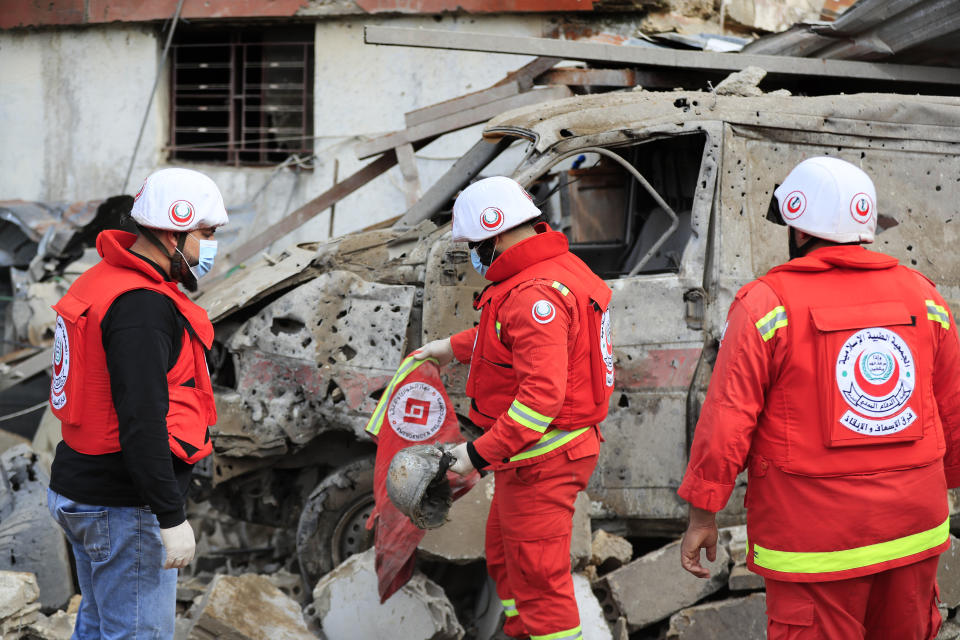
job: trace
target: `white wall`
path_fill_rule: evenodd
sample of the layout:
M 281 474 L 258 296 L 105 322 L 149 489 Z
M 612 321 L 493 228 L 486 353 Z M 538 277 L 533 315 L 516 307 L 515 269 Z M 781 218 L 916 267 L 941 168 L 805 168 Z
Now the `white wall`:
M 0 198 L 48 201 L 76 201 L 97 199 L 119 194 L 148 99 L 162 45 L 154 28 L 137 24 L 36 31 L 0 32 L 0 167 Z M 363 24 L 380 24 L 539 36 L 551 25 L 549 16 L 445 17 L 440 20 L 428 17 L 330 19 L 316 23 L 315 128 L 315 170 L 298 174 L 285 170 L 275 175 L 272 168 L 236 168 L 213 165 L 185 165 L 207 172 L 219 185 L 229 206 L 245 205 L 255 210 L 255 222 L 246 224 L 240 238 L 255 234 L 333 185 L 334 164 L 341 181 L 368 161 L 357 161 L 353 146 L 359 140 L 404 127 L 403 113 L 489 86 L 528 61 L 530 57 L 437 50 L 364 45 Z M 335 205 L 334 236 L 399 215 L 406 209 L 399 171 L 395 168 Z M 132 194 L 150 171 L 165 165 L 169 98 L 167 72 L 163 72 L 127 191 Z M 424 191 L 478 138 L 480 126 L 444 138 L 419 151 L 417 163 Z M 326 212 L 273 246 L 272 252 L 293 241 L 323 240 L 328 234 L 330 213 Z M 269 181 L 267 188 L 254 200 L 255 193 Z
M 119 193 L 155 75 L 158 56 L 155 34 L 143 26 L 56 30 L 0 32 L 0 149 L 0 198 L 48 201 L 73 201 L 92 200 Z M 145 134 L 145 149 L 134 175 L 143 174 L 156 160 L 156 152 L 164 134 L 155 108 Z

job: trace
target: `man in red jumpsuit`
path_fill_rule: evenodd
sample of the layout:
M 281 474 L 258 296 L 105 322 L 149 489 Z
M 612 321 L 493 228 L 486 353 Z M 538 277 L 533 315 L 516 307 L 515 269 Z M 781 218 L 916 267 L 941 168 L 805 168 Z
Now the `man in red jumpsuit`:
M 738 473 L 747 468 L 748 568 L 765 577 L 769 639 L 934 639 L 941 622 L 937 607 L 937 556 L 950 545 L 946 488 L 960 486 L 960 348 L 952 314 L 931 281 L 893 259 L 858 245 L 873 242 L 877 218 L 875 188 L 869 177 L 853 164 L 822 156 L 800 163 L 776 190 L 771 209 L 789 226 L 791 260 L 742 288 L 732 304 L 679 496 L 690 503 L 690 521 L 681 545 L 681 565 L 700 578 L 710 574 L 700 563 L 701 548 L 715 560 L 717 537 L 715 513 L 726 505 Z
M 474 304 L 481 313 L 479 326 L 425 345 L 417 357 L 435 357 L 443 365 L 454 358 L 471 366 L 466 389 L 471 399 L 470 419 L 485 430 L 481 437 L 451 450 L 458 460 L 450 469 L 463 474 L 475 468 L 495 471 L 495 492 L 486 526 L 486 562 L 505 610 L 504 633 L 512 637 L 546 640 L 573 640 L 583 638 L 570 570 L 570 543 L 575 497 L 586 486 L 598 458 L 600 435 L 596 425 L 605 418 L 613 386 L 613 363 L 609 313 L 610 289 L 580 260 L 569 252 L 566 236 L 532 220 L 541 214 L 528 194 L 517 182 L 505 177 L 491 177 L 472 184 L 457 197 L 453 213 L 453 241 L 468 241 L 474 267 L 491 282 Z

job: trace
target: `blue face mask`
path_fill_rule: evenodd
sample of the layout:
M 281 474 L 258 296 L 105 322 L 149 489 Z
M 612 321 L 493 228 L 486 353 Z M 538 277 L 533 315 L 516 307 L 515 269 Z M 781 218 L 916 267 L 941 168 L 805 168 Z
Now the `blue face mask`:
M 198 252 L 198 264 L 189 268 L 197 279 L 207 274 L 213 267 L 217 250 L 218 241 L 199 239 L 195 237 L 199 245 Z
M 476 249 L 475 248 L 470 250 L 470 254 L 471 262 L 473 267 L 480 275 L 485 277 L 486 273 L 489 268 L 489 265 L 484 265 Z

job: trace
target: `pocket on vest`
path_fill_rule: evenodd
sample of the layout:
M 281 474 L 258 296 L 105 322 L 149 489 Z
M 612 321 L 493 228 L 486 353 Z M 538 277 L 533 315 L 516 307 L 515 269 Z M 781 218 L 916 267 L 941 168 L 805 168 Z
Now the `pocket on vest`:
M 210 414 L 208 410 L 212 399 L 209 393 L 192 387 L 178 386 L 171 388 L 169 394 L 169 408 L 167 416 L 167 426 L 171 451 L 178 457 L 188 463 L 192 464 L 205 457 L 212 451 L 208 428 L 207 419 Z
M 904 304 L 898 301 L 832 308 L 810 308 L 811 320 L 817 330 L 815 335 L 819 383 L 824 445 L 829 448 L 915 442 L 923 437 L 924 426 L 922 381 L 917 380 L 919 368 L 914 358 L 919 354 L 915 321 Z
M 88 318 L 86 314 L 91 305 L 77 297 L 68 293 L 53 307 L 57 314 L 52 365 L 51 387 L 49 400 L 53 413 L 62 423 L 74 425 L 79 424 L 83 410 L 84 386 L 84 376 L 87 366 L 84 355 L 84 348 Z

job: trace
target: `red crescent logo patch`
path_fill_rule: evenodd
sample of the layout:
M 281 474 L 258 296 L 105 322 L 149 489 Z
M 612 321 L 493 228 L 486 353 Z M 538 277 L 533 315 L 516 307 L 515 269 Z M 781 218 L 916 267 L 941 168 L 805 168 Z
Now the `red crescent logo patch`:
M 502 211 L 495 207 L 488 207 L 481 212 L 480 223 L 483 229 L 487 231 L 496 231 L 503 225 L 504 219 L 504 215 Z
M 172 203 L 168 211 L 169 218 L 174 225 L 182 227 L 186 227 L 194 220 L 195 210 L 194 206 L 189 202 L 185 200 L 179 200 Z
M 868 223 L 872 217 L 874 208 L 873 202 L 869 195 L 861 192 L 853 196 L 850 206 L 850 212 L 855 221 L 862 224 Z
M 781 209 L 781 215 L 788 220 L 793 220 L 800 217 L 805 211 L 807 204 L 806 198 L 804 193 L 800 191 L 794 191 L 787 195 L 783 202 Z
M 546 324 L 552 321 L 556 315 L 556 311 L 552 303 L 546 300 L 539 300 L 532 306 L 532 316 L 537 323 Z

